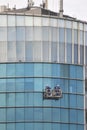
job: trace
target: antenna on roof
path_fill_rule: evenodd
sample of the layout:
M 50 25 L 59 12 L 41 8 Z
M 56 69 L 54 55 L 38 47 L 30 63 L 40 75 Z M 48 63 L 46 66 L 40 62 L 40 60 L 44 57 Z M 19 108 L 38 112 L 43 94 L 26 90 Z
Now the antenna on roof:
M 63 6 L 63 0 L 60 0 L 60 7 L 59 14 L 60 12 L 60 17 L 63 17 L 63 11 L 64 13 Z
M 42 0 L 42 4 L 40 4 L 41 7 L 45 9 L 48 9 L 48 0 Z
M 28 4 L 27 8 L 30 9 L 34 4 L 33 0 L 28 0 Z

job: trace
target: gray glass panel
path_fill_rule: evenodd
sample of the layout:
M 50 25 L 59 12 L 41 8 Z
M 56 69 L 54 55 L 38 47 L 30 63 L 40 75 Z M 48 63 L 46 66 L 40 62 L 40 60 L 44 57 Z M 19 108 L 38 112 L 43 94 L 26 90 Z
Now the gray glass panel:
M 42 30 L 42 40 L 45 41 L 49 41 L 49 27 L 43 27 Z
M 66 42 L 68 43 L 72 43 L 72 30 L 70 29 L 66 29 Z
M 68 44 L 67 42 L 67 61 L 68 63 L 72 63 L 72 44 Z
M 26 28 L 25 33 L 25 40 L 28 41 L 33 41 L 34 37 L 33 34 L 34 36 L 33 27 L 26 27 L 25 30 Z
M 84 46 L 82 45 L 80 45 L 80 64 L 84 64 Z
M 8 41 L 16 41 L 16 28 L 12 27 L 8 27 L 8 39 L 7 37 Z
M 3 27 L 3 29 L 1 26 L 0 31 L 0 41 L 7 41 L 7 28 Z
M 26 61 L 33 61 L 33 42 L 26 42 L 25 45 L 25 55 Z
M 65 35 L 64 28 L 59 28 L 59 42 L 63 42 L 64 44 L 65 39 Z
M 59 46 L 59 62 L 62 63 L 65 61 L 65 44 L 64 43 L 60 43 Z
M 43 48 L 42 46 L 43 50 L 43 61 L 49 61 L 49 43 L 47 42 L 43 42 Z
M 42 39 L 42 28 L 40 27 L 34 27 L 34 40 L 37 41 L 41 41 Z M 38 32 L 38 33 L 37 34 L 37 32 Z
M 78 30 L 74 30 L 74 43 L 77 44 L 78 42 Z
M 77 64 L 78 62 L 78 45 L 74 44 L 74 63 Z
M 56 62 L 57 62 L 57 44 L 55 43 L 51 43 L 51 61 Z
M 16 35 L 17 41 L 24 41 L 25 39 L 25 28 L 23 27 L 17 27 L 17 31 L 16 29 L 17 33 L 16 31 L 17 34 Z
M 16 45 L 16 56 L 18 61 L 20 62 L 22 62 L 20 61 L 25 59 L 25 43 L 23 42 L 17 42 Z
M 16 43 L 14 42 L 8 42 L 7 47 L 7 57 L 8 61 L 15 61 L 16 59 Z

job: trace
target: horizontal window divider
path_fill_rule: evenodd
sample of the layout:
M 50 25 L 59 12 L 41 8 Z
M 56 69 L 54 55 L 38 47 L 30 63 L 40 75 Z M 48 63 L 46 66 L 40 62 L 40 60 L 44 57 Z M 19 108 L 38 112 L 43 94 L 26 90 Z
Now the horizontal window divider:
M 76 122 L 77 123 L 68 122 L 64 122 L 60 121 L 62 122 L 56 121 L 52 121 L 44 120 L 46 121 L 42 120 L 43 121 L 39 120 L 38 121 L 32 120 L 27 121 L 29 120 L 27 120 L 23 121 L 25 120 L 22 120 L 18 121 L 10 121 L 0 122 L 0 124 L 4 124 L 15 123 L 53 123 L 57 124 L 55 123 L 64 124 L 72 124 L 76 125 L 74 124 L 79 125 L 84 125 L 84 124 Z
M 30 91 L 26 90 L 27 91 L 23 90 L 25 91 L 9 91 L 5 90 L 7 91 L 0 91 L 0 94 L 6 94 L 10 93 L 8 94 L 12 93 L 10 94 L 15 93 L 15 94 L 18 93 L 25 93 L 23 94 L 28 93 L 42 93 L 43 95 L 44 90 L 40 91 L 33 91 L 35 90 Z M 79 93 L 75 93 L 67 92 L 63 92 L 63 94 L 68 94 L 68 96 L 71 95 L 78 95 L 85 96 L 85 94 Z
M 47 76 L 42 77 L 38 76 L 37 77 L 31 76 L 8 76 L 4 77 L 0 77 L 0 79 L 11 79 L 24 78 L 24 79 L 27 78 L 45 78 L 58 79 L 62 79 L 71 80 L 75 80 L 79 81 L 77 80 L 81 81 L 85 81 L 85 80 L 77 78 L 73 78 L 67 77 L 68 78 L 64 77 L 60 77 L 50 76 L 45 77 Z
M 5 106 L 7 107 L 0 107 L 0 109 L 4 109 L 15 108 L 13 109 L 20 108 L 25 108 L 23 109 L 28 108 L 29 109 L 30 108 L 34 109 L 35 108 L 39 108 L 37 109 L 42 108 L 43 109 L 48 108 L 49 110 L 49 108 L 53 110 L 54 109 L 61 109 L 59 110 L 63 109 L 74 110 L 85 110 L 81 108 L 76 108 L 64 107 L 60 106 L 62 107 L 56 106 L 58 107 L 46 106 L 11 106 L 13 107 L 9 106 Z

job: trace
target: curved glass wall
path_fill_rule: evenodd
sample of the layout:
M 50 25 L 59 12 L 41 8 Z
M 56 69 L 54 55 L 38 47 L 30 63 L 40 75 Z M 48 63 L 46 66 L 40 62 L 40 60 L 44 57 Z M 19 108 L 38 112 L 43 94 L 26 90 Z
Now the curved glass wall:
M 86 56 L 87 51 L 86 47 L 87 25 L 84 23 L 55 18 L 47 17 L 31 16 L 13 15 L 7 14 L 9 15 L 0 15 L 0 130 L 31 130 L 63 130 L 84 130 L 84 123 L 85 125 L 84 116 L 84 64 L 87 63 L 87 54 Z M 56 85 L 60 86 L 63 92 L 63 97 L 58 100 L 49 100 L 43 99 L 43 91 L 47 85 L 53 89 Z
M 51 62 L 75 64 L 81 64 L 81 65 L 85 64 L 87 58 L 86 57 L 86 49 L 84 49 L 84 45 L 86 45 L 86 34 L 87 32 L 86 27 L 87 25 L 83 23 L 66 20 L 61 19 L 44 17 L 34 16 L 28 16 L 4 15 L 0 15 L 0 53 L 1 57 L 0 58 L 0 62 L 16 62 L 20 61 L 27 62 Z M 3 24 L 2 22 L 3 20 Z
M 76 130 L 83 130 L 84 128 L 84 88 L 83 71 L 83 67 L 81 66 L 69 65 L 60 64 L 34 63 L 9 63 L 7 64 L 0 64 L 0 128 L 3 130 L 29 130 L 27 129 L 37 130 L 39 129 L 44 130 L 48 129 L 53 130 L 72 130 L 73 127 Z M 57 85 L 59 85 L 63 93 L 63 97 L 61 99 L 57 100 L 49 100 L 43 99 L 43 91 L 48 84 L 51 88 L 53 88 Z

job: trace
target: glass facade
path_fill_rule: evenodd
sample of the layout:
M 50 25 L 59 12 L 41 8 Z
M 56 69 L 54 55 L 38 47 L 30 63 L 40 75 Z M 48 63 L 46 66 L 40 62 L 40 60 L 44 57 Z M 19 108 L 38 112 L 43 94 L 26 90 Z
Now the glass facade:
M 84 118 L 84 99 L 85 93 L 84 89 L 85 89 L 84 83 L 85 81 L 84 76 L 85 72 L 84 71 L 84 66 L 87 62 L 86 47 L 84 50 L 84 46 L 86 46 L 86 39 L 87 31 L 84 23 L 77 22 L 61 19 L 49 17 L 31 16 L 26 15 L 22 16 L 23 15 L 6 14 L 8 15 L 0 15 L 0 130 L 49 130 L 74 130 L 72 129 L 79 130 L 84 130 L 85 121 Z M 59 85 L 63 93 L 63 97 L 58 100 L 53 99 L 43 99 L 43 92 L 47 85 L 52 89 L 57 85 Z
M 84 101 L 83 72 L 83 67 L 81 66 L 69 65 L 59 64 L 37 63 L 10 63 L 6 64 L 2 63 L 4 64 L 0 64 L 0 126 L 3 130 L 7 130 L 11 129 L 16 130 L 23 129 L 21 130 L 26 130 L 30 129 L 35 130 L 41 129 L 45 130 L 49 128 L 51 130 L 59 129 L 60 130 L 71 130 L 73 126 L 74 127 L 78 130 L 80 129 L 83 130 L 84 126 Z M 57 100 L 49 100 L 43 99 L 43 91 L 48 84 L 51 88 L 56 87 L 57 83 L 59 85 L 63 92 L 63 96 L 61 99 Z

